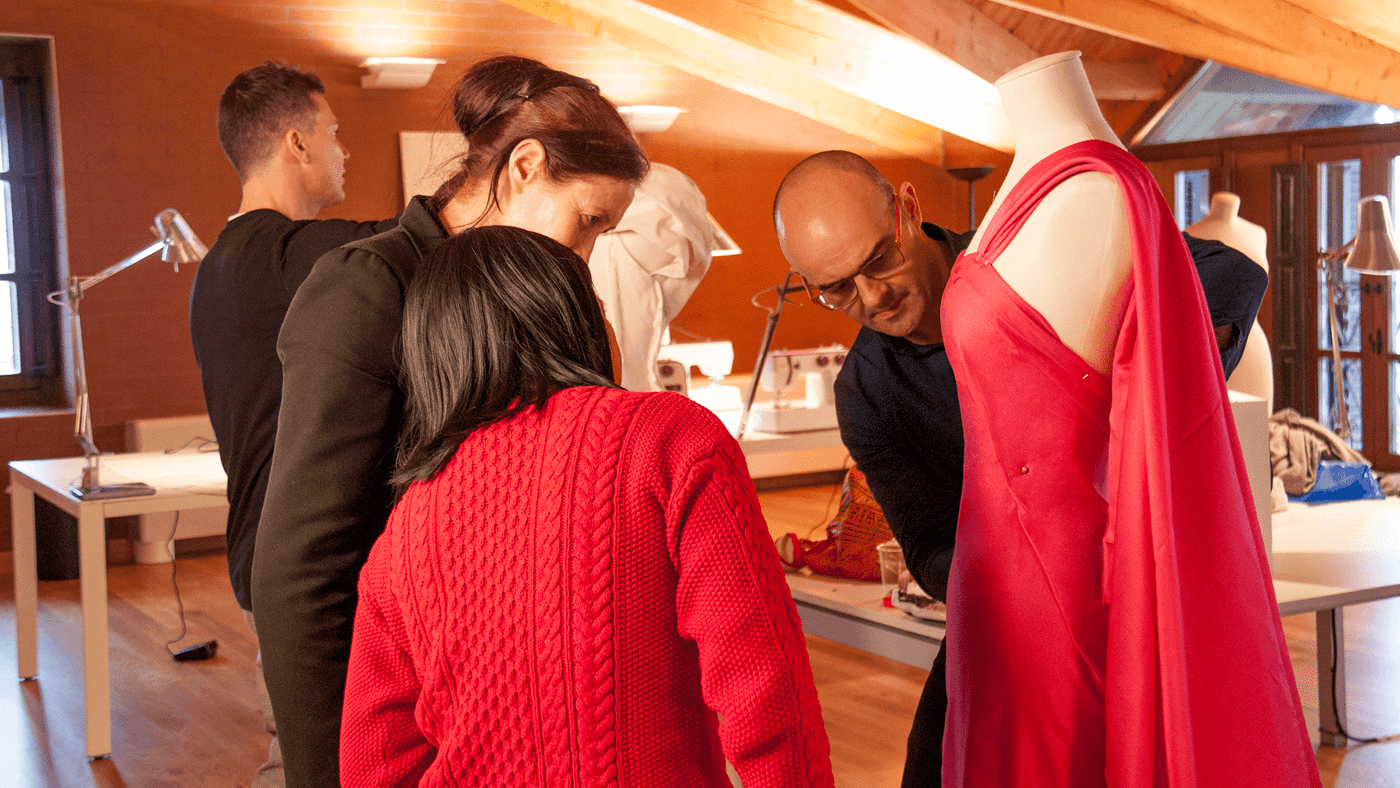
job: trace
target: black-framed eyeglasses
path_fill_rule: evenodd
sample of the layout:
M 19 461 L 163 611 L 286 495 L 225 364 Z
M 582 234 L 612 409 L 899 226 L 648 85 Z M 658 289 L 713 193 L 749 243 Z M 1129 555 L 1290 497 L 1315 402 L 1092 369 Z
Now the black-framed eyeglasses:
M 902 222 L 897 198 L 893 201 L 895 228 L 895 239 L 892 247 L 866 262 L 854 275 L 826 285 L 815 285 L 804 276 L 802 280 L 810 299 L 815 303 L 829 310 L 841 310 L 851 305 L 859 295 L 855 279 L 861 277 L 877 281 L 886 279 L 906 268 L 907 260 L 901 249 Z

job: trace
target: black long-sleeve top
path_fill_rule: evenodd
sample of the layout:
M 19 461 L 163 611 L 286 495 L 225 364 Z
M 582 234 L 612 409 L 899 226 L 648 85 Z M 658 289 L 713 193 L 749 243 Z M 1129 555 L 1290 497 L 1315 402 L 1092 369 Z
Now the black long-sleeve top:
M 251 610 L 251 575 L 257 528 L 263 506 L 277 429 L 277 416 L 282 393 L 282 367 L 276 352 L 277 336 L 292 299 L 319 256 L 344 244 L 388 230 L 397 225 L 397 217 L 380 222 L 357 222 L 342 220 L 293 220 L 272 209 L 259 209 L 230 218 L 201 263 L 191 292 L 190 323 L 192 343 L 200 371 L 205 401 L 228 481 L 229 512 L 225 530 L 230 581 L 237 601 L 244 610 Z
M 278 342 L 284 377 L 276 446 L 253 566 L 253 598 L 267 690 L 275 715 L 287 786 L 338 788 L 340 720 L 357 599 L 355 582 L 371 547 L 383 529 L 393 503 L 389 484 L 405 398 L 398 378 L 398 347 L 405 292 L 418 265 L 447 236 L 428 197 L 412 199 L 394 230 L 331 251 L 318 260 L 288 310 Z

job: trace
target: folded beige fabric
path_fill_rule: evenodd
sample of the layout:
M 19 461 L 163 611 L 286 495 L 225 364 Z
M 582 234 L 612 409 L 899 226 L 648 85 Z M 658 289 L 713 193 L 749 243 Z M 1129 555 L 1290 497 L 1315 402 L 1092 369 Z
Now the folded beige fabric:
M 1298 496 L 1306 493 L 1315 485 L 1318 463 L 1323 460 L 1370 463 L 1363 455 L 1350 447 L 1335 433 L 1314 419 L 1303 416 L 1289 407 L 1270 416 L 1270 457 L 1273 474 L 1280 479 L 1289 496 Z

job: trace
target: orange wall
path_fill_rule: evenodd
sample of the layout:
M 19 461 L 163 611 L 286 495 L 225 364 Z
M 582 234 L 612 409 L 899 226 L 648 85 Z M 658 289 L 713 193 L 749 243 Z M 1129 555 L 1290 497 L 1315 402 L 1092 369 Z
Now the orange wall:
M 42 0 L 0 5 L 0 34 L 53 36 L 70 270 L 79 276 L 94 273 L 151 243 L 152 217 L 166 207 L 178 208 L 205 243 L 211 243 L 240 200 L 238 183 L 215 138 L 215 108 L 222 89 L 238 72 L 267 58 L 285 59 L 319 71 L 342 121 L 351 155 L 348 179 L 349 200 L 332 213 L 338 216 L 388 216 L 400 205 L 396 132 L 401 128 L 434 128 L 442 93 L 360 91 L 355 73 L 330 59 L 322 44 L 265 39 L 253 25 L 187 9 Z M 178 273 L 153 258 L 93 288 L 83 303 L 83 325 L 96 441 L 103 450 L 122 450 L 125 420 L 204 412 L 203 400 L 188 333 L 188 298 L 195 271 L 187 266 Z M 70 414 L 31 416 L 7 413 L 0 420 L 0 461 L 77 455 Z M 0 549 L 9 549 L 9 506 L 0 507 Z
M 649 157 L 687 172 L 707 196 L 709 210 L 743 250 L 741 255 L 717 258 L 689 302 L 673 322 L 673 342 L 701 339 L 728 339 L 735 345 L 735 373 L 752 372 L 769 312 L 750 303 L 756 292 L 782 284 L 789 268 L 780 251 L 771 219 L 772 200 L 781 180 L 804 156 L 795 154 L 758 154 L 709 149 L 673 147 L 643 140 Z M 905 180 L 914 185 L 926 220 L 960 231 L 966 229 L 966 186 L 932 165 L 907 159 L 876 159 L 872 162 L 897 186 Z M 849 346 L 860 327 L 844 315 L 815 306 L 803 293 L 789 295 L 790 305 L 784 307 L 773 341 L 774 349 L 811 347 L 839 342 Z M 991 201 L 992 187 L 981 181 L 978 199 L 982 212 Z M 758 300 L 765 305 L 775 304 L 775 293 L 769 292 Z
M 78 275 L 92 274 L 149 244 L 152 217 L 167 206 L 178 209 L 205 243 L 211 243 L 239 201 L 238 181 L 216 142 L 216 98 L 235 74 L 265 59 L 284 59 L 319 72 L 348 146 L 347 201 L 325 216 L 375 218 L 392 215 L 402 206 L 397 132 L 449 128 L 442 101 L 456 74 L 439 72 L 427 89 L 408 91 L 364 91 L 358 85 L 360 71 L 323 40 L 270 35 L 245 5 L 237 18 L 220 15 L 213 4 L 93 3 L 70 0 L 27 0 L 0 5 L 0 33 L 54 37 L 70 268 Z M 83 303 L 83 318 L 95 435 L 103 450 L 121 450 L 126 420 L 204 412 L 202 393 L 188 335 L 188 298 L 195 271 L 188 267 L 176 273 L 157 260 L 149 260 L 94 288 Z M 719 260 L 676 324 L 693 335 L 734 341 L 737 372 L 752 369 L 766 313 L 749 305 L 752 293 L 780 282 L 786 270 L 769 220 L 770 202 L 781 176 L 802 157 L 646 142 L 648 153 L 687 172 L 706 192 L 713 213 L 744 249 L 743 255 Z M 68 415 L 29 416 L 0 416 L 0 461 L 76 455 Z M 894 181 L 911 180 L 922 196 L 926 218 L 961 229 L 965 223 L 965 187 L 929 165 L 906 159 L 876 162 Z M 855 327 L 843 317 L 807 304 L 785 310 L 774 347 L 802 347 L 853 340 Z M 0 550 L 9 547 L 9 507 L 0 507 Z M 984 181 L 978 200 L 985 210 L 992 188 Z M 285 13 L 273 3 L 267 13 Z

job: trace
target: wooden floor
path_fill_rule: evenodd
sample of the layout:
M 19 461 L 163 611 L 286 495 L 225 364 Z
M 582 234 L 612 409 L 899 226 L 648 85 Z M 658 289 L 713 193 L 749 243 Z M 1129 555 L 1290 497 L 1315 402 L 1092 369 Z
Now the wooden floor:
M 39 679 L 23 683 L 16 680 L 12 584 L 5 567 L 0 575 L 0 784 L 26 788 L 246 786 L 266 747 L 253 683 L 254 645 L 228 587 L 223 554 L 217 552 L 183 557 L 176 567 L 190 633 L 182 644 L 218 639 L 218 656 L 206 662 L 176 663 L 166 653 L 164 642 L 178 634 L 178 618 L 169 565 L 112 567 L 109 582 L 114 757 L 89 763 L 84 759 L 77 581 L 41 582 Z M 898 786 L 907 727 L 927 673 L 818 638 L 809 638 L 809 650 L 831 742 L 838 787 L 867 788 Z M 1400 599 L 1346 609 L 1349 731 L 1358 737 L 1400 734 Z M 1393 788 L 1400 785 L 1400 741 L 1341 749 L 1322 748 L 1317 752 L 1324 785 L 1330 788 Z M 775 533 L 818 531 L 835 504 L 832 487 L 762 493 L 766 514 Z M 1284 619 L 1305 712 L 1315 727 L 1317 705 L 1312 615 L 1302 615 Z

